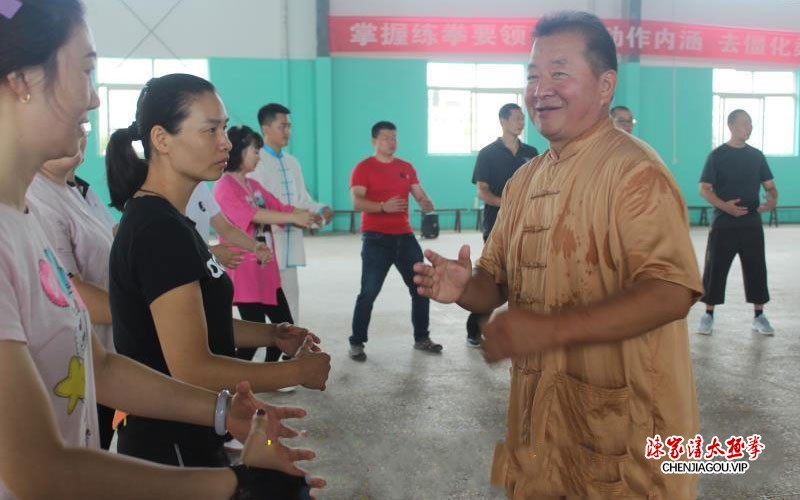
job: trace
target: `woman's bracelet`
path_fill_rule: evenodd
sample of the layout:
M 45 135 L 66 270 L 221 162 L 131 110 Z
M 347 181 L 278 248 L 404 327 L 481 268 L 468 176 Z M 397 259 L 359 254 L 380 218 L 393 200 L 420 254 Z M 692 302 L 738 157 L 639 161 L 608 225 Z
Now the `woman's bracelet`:
M 218 393 L 215 407 L 214 418 L 214 429 L 217 435 L 223 436 L 227 434 L 226 421 L 229 408 L 229 403 L 232 397 L 231 393 L 228 389 L 224 389 Z

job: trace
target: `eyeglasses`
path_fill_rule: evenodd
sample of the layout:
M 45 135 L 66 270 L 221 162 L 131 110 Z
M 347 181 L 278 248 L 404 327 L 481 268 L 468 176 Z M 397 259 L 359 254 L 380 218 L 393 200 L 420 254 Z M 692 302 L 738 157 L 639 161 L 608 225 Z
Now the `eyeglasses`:
M 630 120 L 619 118 L 617 118 L 613 120 L 615 124 L 619 124 L 634 125 L 638 122 L 635 118 Z

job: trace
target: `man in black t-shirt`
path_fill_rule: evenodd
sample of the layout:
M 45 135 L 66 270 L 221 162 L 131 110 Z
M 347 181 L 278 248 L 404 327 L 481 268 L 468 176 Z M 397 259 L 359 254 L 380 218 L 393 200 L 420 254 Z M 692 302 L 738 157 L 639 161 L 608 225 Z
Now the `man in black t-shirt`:
M 712 333 L 715 305 L 724 303 L 727 276 L 734 257 L 738 254 L 741 262 L 747 302 L 754 304 L 755 315 L 751 327 L 753 331 L 765 335 L 774 335 L 774 330 L 763 313 L 763 306 L 769 299 L 764 243 L 764 234 L 760 214 L 774 208 L 777 204 L 778 193 L 770 169 L 762 152 L 746 143 L 752 131 L 751 117 L 743 110 L 737 109 L 730 113 L 727 120 L 731 135 L 731 139 L 711 152 L 707 158 L 700 182 L 700 194 L 715 207 L 713 220 L 708 239 L 703 280 L 705 293 L 701 299 L 706 305 L 706 312 L 701 319 L 698 333 L 707 335 Z M 766 192 L 766 201 L 762 203 L 758 200 L 762 185 Z
M 513 103 L 502 105 L 499 111 L 499 119 L 503 134 L 500 138 L 480 150 L 476 160 L 472 181 L 477 186 L 478 196 L 485 204 L 483 216 L 483 240 L 487 240 L 495 223 L 500 207 L 502 192 L 507 182 L 520 167 L 538 155 L 537 149 L 524 143 L 518 138 L 524 128 L 524 116 L 520 106 Z M 471 313 L 467 322 L 467 342 L 469 346 L 480 347 L 480 337 L 479 322 L 486 316 Z

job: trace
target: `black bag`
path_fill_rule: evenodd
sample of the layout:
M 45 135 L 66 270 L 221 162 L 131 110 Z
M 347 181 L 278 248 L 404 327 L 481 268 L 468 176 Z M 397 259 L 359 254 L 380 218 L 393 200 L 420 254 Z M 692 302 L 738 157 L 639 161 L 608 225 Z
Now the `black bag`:
M 424 239 L 434 239 L 438 237 L 439 233 L 439 225 L 438 214 L 431 212 L 423 215 L 421 229 L 421 237 Z

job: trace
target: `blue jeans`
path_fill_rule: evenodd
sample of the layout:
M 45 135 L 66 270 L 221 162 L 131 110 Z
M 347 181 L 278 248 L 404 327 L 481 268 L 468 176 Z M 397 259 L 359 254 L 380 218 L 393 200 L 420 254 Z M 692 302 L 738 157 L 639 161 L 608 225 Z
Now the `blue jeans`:
M 351 344 L 362 344 L 368 341 L 368 331 L 373 305 L 381 289 L 390 268 L 393 264 L 400 273 L 410 293 L 412 302 L 412 320 L 415 341 L 421 341 L 429 338 L 429 314 L 430 302 L 428 298 L 418 295 L 413 279 L 413 264 L 424 261 L 422 251 L 413 233 L 396 235 L 365 231 L 362 235 L 362 266 L 361 289 L 356 301 L 352 325 L 352 335 L 349 339 Z

